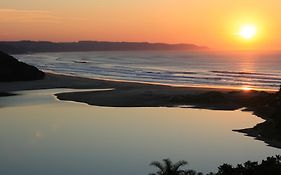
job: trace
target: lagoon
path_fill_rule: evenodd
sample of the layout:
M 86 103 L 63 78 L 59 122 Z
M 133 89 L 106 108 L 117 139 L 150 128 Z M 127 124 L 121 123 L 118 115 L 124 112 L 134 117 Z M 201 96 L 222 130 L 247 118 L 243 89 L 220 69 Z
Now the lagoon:
M 147 108 L 116 108 L 91 106 L 84 104 L 57 100 L 53 94 L 64 90 L 52 90 L 27 91 L 19 92 L 21 95 L 0 98 L 0 174 L 11 175 L 20 175 L 24 174 L 35 175 L 58 175 L 62 174 L 73 175 L 114 175 L 118 174 L 127 175 L 142 175 L 154 172 L 155 168 L 149 166 L 151 161 L 169 158 L 174 161 L 185 160 L 189 162 L 188 168 L 204 172 L 215 171 L 217 167 L 223 163 L 237 164 L 248 160 L 260 161 L 266 157 L 281 154 L 281 150 L 267 146 L 264 142 L 243 135 L 231 130 L 251 127 L 264 121 L 248 112 L 236 111 L 215 111 L 202 109 L 157 107 Z

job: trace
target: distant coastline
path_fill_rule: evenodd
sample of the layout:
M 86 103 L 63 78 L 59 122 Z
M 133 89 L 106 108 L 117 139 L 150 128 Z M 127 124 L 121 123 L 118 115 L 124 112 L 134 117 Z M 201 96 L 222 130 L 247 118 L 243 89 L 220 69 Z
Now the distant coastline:
M 28 53 L 49 52 L 64 52 L 87 51 L 134 51 L 157 50 L 206 50 L 209 48 L 202 46 L 198 46 L 194 44 L 187 44 L 183 43 L 177 44 L 157 43 L 141 42 L 121 42 L 99 41 L 89 41 L 67 42 L 61 42 L 39 41 L 0 41 L 0 50 L 10 54 L 24 54 Z

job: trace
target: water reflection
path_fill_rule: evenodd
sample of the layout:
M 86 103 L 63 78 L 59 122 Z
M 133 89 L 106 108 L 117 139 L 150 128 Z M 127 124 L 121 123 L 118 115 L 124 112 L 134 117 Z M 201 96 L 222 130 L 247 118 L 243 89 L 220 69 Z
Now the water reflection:
M 219 165 L 225 162 L 235 164 L 249 160 L 261 160 L 267 156 L 281 153 L 278 149 L 267 147 L 264 143 L 231 131 L 233 129 L 250 127 L 262 121 L 248 112 L 234 111 L 215 111 L 180 108 L 110 108 L 89 106 L 76 103 L 58 101 L 53 103 L 0 108 L 0 174 L 18 175 L 22 174 L 59 175 L 63 174 L 72 175 L 83 174 L 112 175 L 120 174 L 129 175 L 133 174 L 140 175 L 147 174 L 153 170 L 148 164 L 153 160 L 160 160 L 168 157 L 174 160 L 188 160 L 190 168 L 205 172 L 213 170 Z

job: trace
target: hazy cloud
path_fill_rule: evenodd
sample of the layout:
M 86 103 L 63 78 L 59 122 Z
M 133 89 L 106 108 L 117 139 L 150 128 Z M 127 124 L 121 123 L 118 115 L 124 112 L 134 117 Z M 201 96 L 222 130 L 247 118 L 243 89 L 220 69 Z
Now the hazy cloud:
M 84 20 L 86 19 L 78 18 L 69 18 L 61 17 L 54 15 L 51 11 L 39 10 L 28 10 L 8 9 L 0 9 L 0 22 L 9 22 L 28 23 L 37 23 L 35 22 L 41 23 L 39 22 L 48 23 L 57 23 L 61 22 L 65 20 Z

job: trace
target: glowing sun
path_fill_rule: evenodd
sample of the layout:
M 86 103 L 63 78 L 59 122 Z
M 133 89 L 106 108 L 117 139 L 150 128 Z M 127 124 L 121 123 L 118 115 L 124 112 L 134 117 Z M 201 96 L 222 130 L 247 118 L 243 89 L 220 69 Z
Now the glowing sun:
M 243 38 L 247 40 L 249 40 L 255 37 L 255 36 L 257 32 L 256 26 L 252 25 L 245 25 L 241 27 L 239 32 L 238 34 Z

